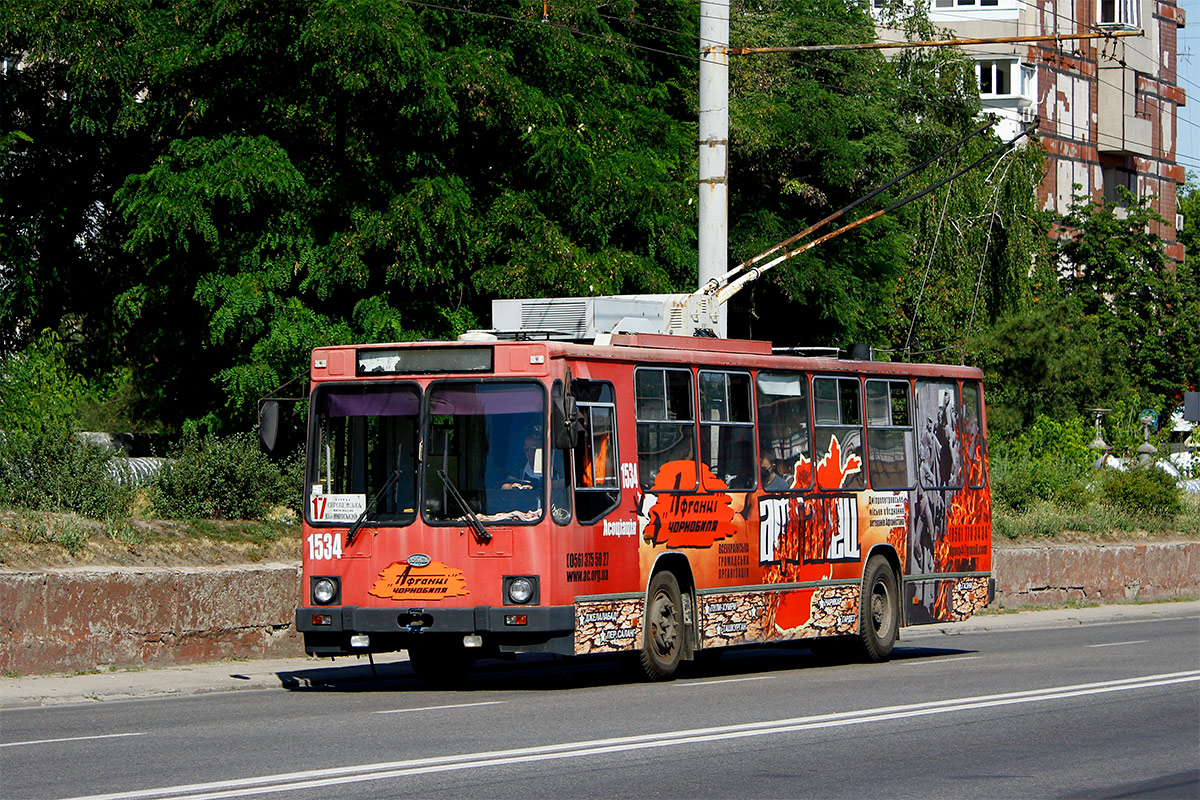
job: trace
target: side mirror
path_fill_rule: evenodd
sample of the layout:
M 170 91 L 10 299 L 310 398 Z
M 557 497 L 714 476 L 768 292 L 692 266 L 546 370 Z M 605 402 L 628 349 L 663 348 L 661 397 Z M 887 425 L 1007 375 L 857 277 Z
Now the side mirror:
M 553 445 L 556 449 L 569 450 L 577 446 L 579 438 L 579 427 L 576 422 L 578 412 L 575 400 L 572 395 L 568 394 L 563 397 L 556 397 L 552 403 L 551 418 L 553 434 Z
M 281 443 L 281 414 L 279 401 L 274 400 L 265 400 L 260 402 L 258 413 L 258 422 L 260 445 L 267 454 L 274 456 Z

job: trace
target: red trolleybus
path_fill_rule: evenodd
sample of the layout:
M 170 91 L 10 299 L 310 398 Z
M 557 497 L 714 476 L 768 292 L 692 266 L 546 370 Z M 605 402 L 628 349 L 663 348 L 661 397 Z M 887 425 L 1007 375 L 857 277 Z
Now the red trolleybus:
M 466 676 L 475 656 L 536 652 L 572 655 L 634 651 L 651 679 L 670 678 L 681 662 L 708 648 L 819 637 L 850 636 L 868 660 L 888 659 L 900 626 L 965 619 L 990 601 L 991 519 L 981 373 L 977 369 L 774 354 L 769 343 L 649 334 L 611 334 L 591 344 L 526 338 L 319 348 L 312 354 L 302 596 L 296 619 L 308 653 L 325 657 L 408 649 L 413 669 L 425 679 L 442 683 Z

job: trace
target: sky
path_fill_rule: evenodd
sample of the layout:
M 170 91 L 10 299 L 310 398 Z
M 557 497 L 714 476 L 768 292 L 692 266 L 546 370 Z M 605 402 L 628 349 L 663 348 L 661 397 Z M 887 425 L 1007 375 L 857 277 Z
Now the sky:
M 1178 83 L 1187 92 L 1187 104 L 1178 110 L 1177 140 L 1177 162 L 1200 179 L 1200 0 L 1178 0 L 1187 15 L 1187 26 L 1179 31 L 1178 48 Z

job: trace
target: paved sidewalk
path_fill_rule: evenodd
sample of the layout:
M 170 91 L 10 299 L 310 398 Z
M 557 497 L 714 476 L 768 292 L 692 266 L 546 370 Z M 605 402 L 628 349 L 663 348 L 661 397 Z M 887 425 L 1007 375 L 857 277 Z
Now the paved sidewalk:
M 0 678 L 0 709 L 172 696 L 252 689 L 288 689 L 322 683 L 372 680 L 372 670 L 366 657 L 335 660 L 306 658 L 209 662 L 184 666 L 85 674 Z M 985 614 L 960 623 L 903 628 L 900 645 L 919 639 L 966 634 L 970 632 L 1048 628 L 1107 623 L 1127 623 L 1164 618 L 1200 618 L 1200 601 L 1187 601 L 1026 611 L 998 614 Z M 377 655 L 375 661 L 379 676 L 410 676 L 406 653 Z

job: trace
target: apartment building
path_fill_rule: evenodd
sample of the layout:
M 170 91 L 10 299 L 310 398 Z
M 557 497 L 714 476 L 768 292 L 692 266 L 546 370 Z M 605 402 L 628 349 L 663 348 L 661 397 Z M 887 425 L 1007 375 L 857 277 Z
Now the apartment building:
M 1169 257 L 1182 261 L 1183 247 L 1177 240 L 1176 192 L 1185 180 L 1185 168 L 1176 163 L 1177 109 L 1187 101 L 1176 72 L 1177 35 L 1185 23 L 1184 9 L 1173 0 L 916 0 L 929 3 L 929 16 L 934 25 L 952 30 L 956 38 L 991 38 L 1144 29 L 1144 36 L 1107 39 L 1049 41 L 1030 44 L 996 44 L 969 46 L 963 51 L 974 59 L 984 108 L 1000 117 L 997 134 L 1010 139 L 1028 120 L 1039 119 L 1038 135 L 1050 158 L 1038 196 L 1044 208 L 1065 213 L 1075 191 L 1089 194 L 1097 200 L 1118 200 L 1120 185 L 1141 197 L 1154 197 L 1153 205 L 1165 221 L 1155 232 L 1164 240 Z M 881 28 L 880 39 L 902 39 L 896 32 Z M 878 8 L 885 0 L 873 0 Z

